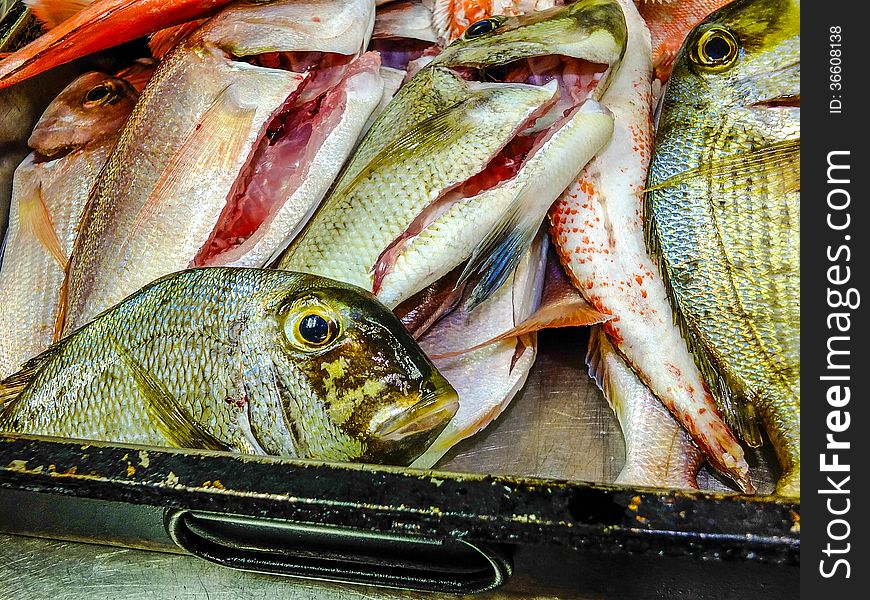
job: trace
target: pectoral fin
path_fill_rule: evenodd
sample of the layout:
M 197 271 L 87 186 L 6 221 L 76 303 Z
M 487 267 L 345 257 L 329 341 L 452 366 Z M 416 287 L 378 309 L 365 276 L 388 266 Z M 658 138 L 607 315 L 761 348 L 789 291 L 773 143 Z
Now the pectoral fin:
M 732 190 L 754 184 L 759 181 L 768 187 L 768 192 L 772 195 L 782 195 L 800 189 L 800 138 L 777 142 L 765 147 L 727 156 L 678 173 L 661 182 L 646 188 L 645 193 L 678 185 L 695 179 L 716 180 L 716 190 Z
M 173 395 L 156 377 L 119 344 L 113 340 L 113 344 L 117 353 L 128 368 L 143 398 L 149 416 L 172 445 L 182 448 L 192 448 L 227 451 L 231 449 L 225 443 L 210 434 L 201 424 L 194 420 Z
M 188 133 L 184 141 L 170 159 L 146 201 L 141 208 L 128 236 L 127 241 L 155 214 L 163 201 L 177 196 L 179 188 L 189 185 L 190 174 L 204 171 L 221 172 L 231 169 L 236 162 L 249 133 L 256 111 L 256 106 L 242 102 L 231 85 L 224 89 Z
M 42 194 L 41 183 L 37 183 L 31 193 L 24 196 L 19 203 L 20 227 L 22 232 L 33 236 L 38 242 L 54 259 L 63 271 L 67 268 L 68 258 L 65 254 L 52 222 Z

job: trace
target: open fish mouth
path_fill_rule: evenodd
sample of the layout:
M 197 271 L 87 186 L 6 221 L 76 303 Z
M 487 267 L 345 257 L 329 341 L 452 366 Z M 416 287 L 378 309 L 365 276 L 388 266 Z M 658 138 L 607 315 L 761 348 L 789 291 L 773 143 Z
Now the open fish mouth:
M 330 52 L 289 51 L 265 53 L 229 59 L 257 68 L 281 70 L 296 73 L 301 79 L 299 85 L 272 114 L 263 127 L 245 165 L 241 170 L 227 197 L 226 205 L 210 236 L 191 263 L 193 267 L 227 264 L 241 257 L 262 238 L 268 225 L 305 179 L 314 156 L 340 122 L 347 106 L 347 83 L 352 76 L 368 71 L 376 73 L 379 65 L 375 55 L 349 55 Z
M 615 66 L 564 55 L 543 55 L 524 58 L 498 65 L 483 67 L 449 66 L 434 67 L 448 70 L 472 85 L 522 84 L 545 88 L 552 90 L 552 97 L 518 126 L 511 138 L 493 155 L 483 170 L 445 191 L 415 218 L 408 228 L 382 252 L 373 268 L 373 293 L 378 294 L 385 278 L 391 271 L 402 252 L 407 241 L 417 235 L 453 205 L 505 185 L 518 176 L 522 170 L 551 139 L 582 110 L 587 100 L 599 98 L 603 91 Z M 594 110 L 600 110 L 600 106 L 593 102 Z

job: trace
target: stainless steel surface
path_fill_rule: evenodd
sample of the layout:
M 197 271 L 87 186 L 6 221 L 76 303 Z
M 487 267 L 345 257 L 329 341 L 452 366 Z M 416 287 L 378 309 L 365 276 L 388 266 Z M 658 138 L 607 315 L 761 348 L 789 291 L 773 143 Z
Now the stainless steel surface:
M 188 555 L 161 553 L 70 542 L 52 541 L 35 538 L 0 535 L 0 600 L 207 600 L 264 600 L 274 598 L 301 600 L 437 600 L 446 596 L 304 581 L 231 570 Z M 506 587 L 496 592 L 473 597 L 483 600 L 542 600 L 556 598 L 583 600 L 590 597 L 563 591 L 535 592 L 521 582 L 514 581 Z
M 538 357 L 526 384 L 502 416 L 483 432 L 464 441 L 449 452 L 436 468 L 440 470 L 515 476 L 529 476 L 606 483 L 613 483 L 625 461 L 624 442 L 616 418 L 593 381 L 588 377 L 585 356 L 588 339 L 588 328 L 570 328 L 541 332 Z M 768 443 L 758 450 L 746 450 L 753 483 L 761 493 L 772 491 L 778 473 L 777 464 Z M 722 478 L 704 467 L 697 478 L 701 489 L 727 491 L 734 489 Z

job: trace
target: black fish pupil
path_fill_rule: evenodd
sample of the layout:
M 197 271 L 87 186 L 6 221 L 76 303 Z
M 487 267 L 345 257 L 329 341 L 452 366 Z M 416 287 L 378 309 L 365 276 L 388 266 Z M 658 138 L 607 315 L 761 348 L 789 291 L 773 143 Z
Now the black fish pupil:
M 86 101 L 91 103 L 100 101 L 110 94 L 110 90 L 104 85 L 100 85 L 88 91 L 86 95 Z
M 466 32 L 466 36 L 471 37 L 482 35 L 488 33 L 494 29 L 496 25 L 492 19 L 485 19 L 476 22 L 469 26 Z
M 717 35 L 709 39 L 705 45 L 704 51 L 709 59 L 716 62 L 724 60 L 730 55 L 731 47 L 729 43 L 722 37 Z
M 299 332 L 302 338 L 308 342 L 314 344 L 321 344 L 328 340 L 330 333 L 330 326 L 328 321 L 319 315 L 313 314 L 304 317 L 300 323 L 299 328 Z

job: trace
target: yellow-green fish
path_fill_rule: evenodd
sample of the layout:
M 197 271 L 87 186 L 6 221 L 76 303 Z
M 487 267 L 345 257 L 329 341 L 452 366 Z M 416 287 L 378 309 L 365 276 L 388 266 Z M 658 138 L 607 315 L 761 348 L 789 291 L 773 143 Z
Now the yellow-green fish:
M 394 307 L 467 261 L 466 275 L 481 275 L 469 299 L 474 305 L 487 298 L 509 276 L 530 245 L 550 205 L 589 159 L 610 139 L 614 123 L 609 111 L 597 102 L 621 62 L 626 42 L 626 26 L 622 11 L 616 0 L 586 0 L 529 16 L 489 18 L 474 24 L 463 37 L 421 68 L 399 92 L 367 133 L 330 195 L 281 260 L 279 268 L 315 273 L 353 283 L 374 292 L 387 306 Z
M 457 395 L 392 314 L 369 294 L 353 286 L 310 275 L 282 271 L 235 268 L 203 268 L 173 274 L 155 281 L 30 361 L 19 372 L 0 382 L 0 430 L 127 443 L 222 450 L 321 460 L 408 464 L 430 445 L 458 409 Z
M 728 421 L 751 447 L 761 444 L 759 423 L 770 438 L 784 470 L 775 490 L 780 495 L 799 496 L 800 454 L 799 409 L 800 405 L 799 352 L 800 281 L 799 272 L 800 160 L 800 0 L 738 0 L 711 15 L 692 31 L 676 60 L 661 110 L 648 180 L 645 208 L 647 242 L 653 255 L 658 257 L 680 325 L 706 382 L 721 405 Z

